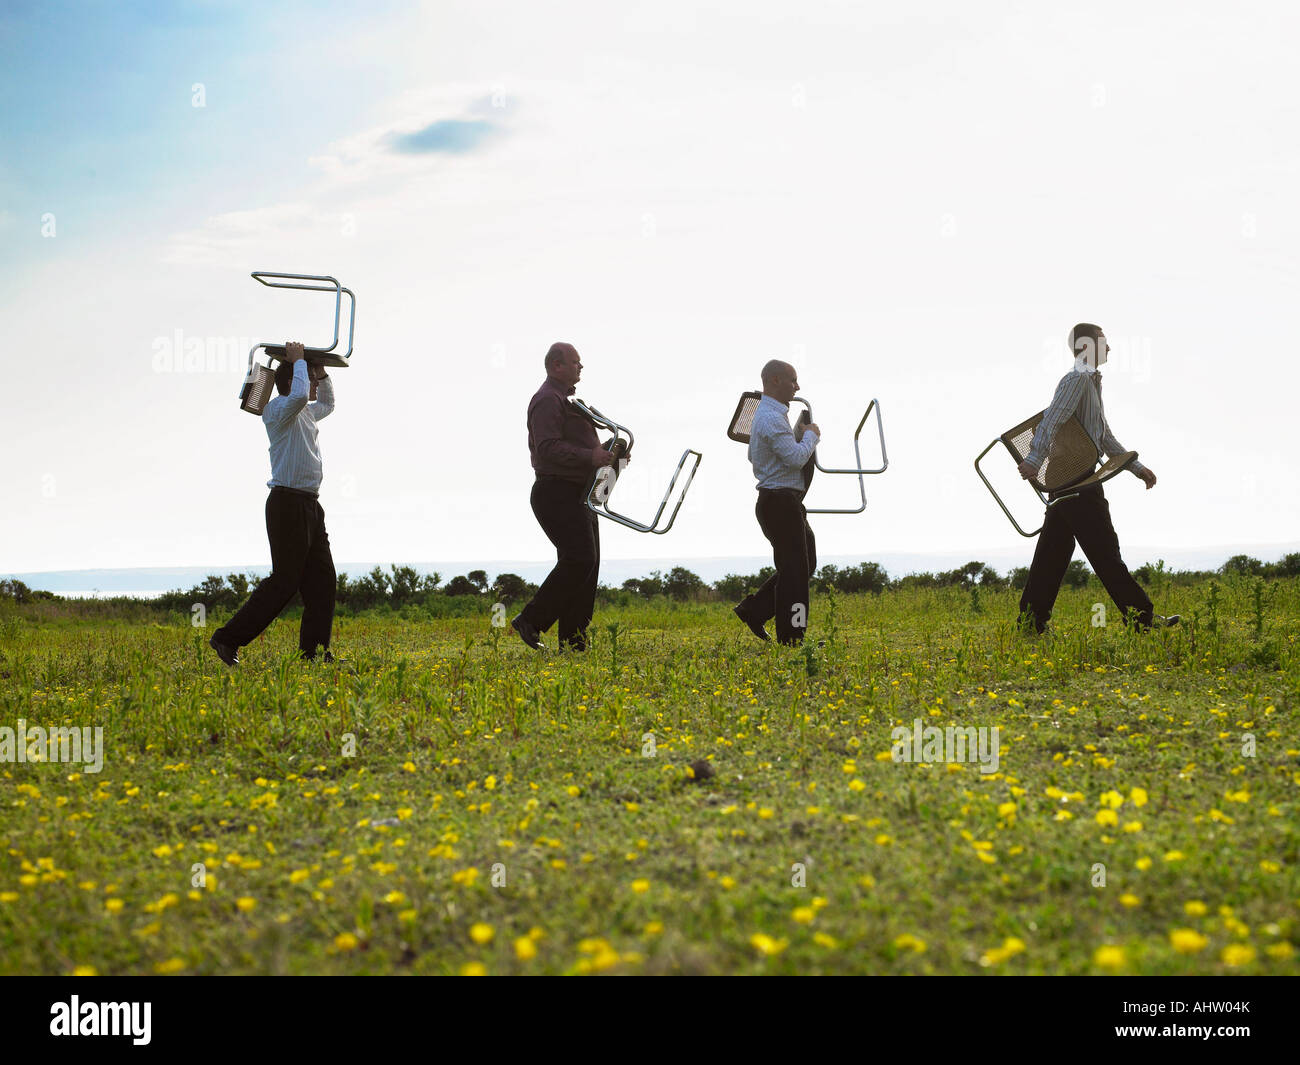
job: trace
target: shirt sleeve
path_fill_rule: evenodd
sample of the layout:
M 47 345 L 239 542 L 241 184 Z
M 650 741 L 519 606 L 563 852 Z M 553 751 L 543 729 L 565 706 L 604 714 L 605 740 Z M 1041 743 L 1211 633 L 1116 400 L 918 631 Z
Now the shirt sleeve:
M 1036 469 L 1041 467 L 1060 428 L 1076 410 L 1087 382 L 1085 375 L 1081 373 L 1070 373 L 1062 379 L 1046 412 L 1035 433 L 1025 461 Z
M 320 421 L 334 411 L 335 399 L 332 384 L 332 379 L 327 376 L 317 383 L 317 401 L 310 403 L 307 408 L 315 420 Z
M 292 385 L 288 395 L 273 397 L 268 403 L 262 415 L 264 421 L 270 428 L 283 429 L 307 406 L 309 394 L 309 384 L 306 360 L 298 360 L 294 367 Z
M 1108 458 L 1121 454 L 1128 450 L 1116 438 L 1110 428 L 1108 422 L 1103 422 L 1104 431 L 1102 441 L 1103 450 Z M 1139 476 L 1146 471 L 1146 467 L 1136 460 L 1129 467 L 1129 471 Z
M 784 418 L 769 417 L 762 421 L 759 430 L 767 445 L 783 464 L 802 469 L 815 450 L 818 442 L 817 432 L 805 429 L 802 441 L 796 441 L 791 427 Z
M 556 395 L 542 397 L 533 409 L 529 421 L 537 456 L 546 461 L 587 469 L 592 469 L 592 449 L 566 440 L 563 434 L 564 418 L 563 399 Z

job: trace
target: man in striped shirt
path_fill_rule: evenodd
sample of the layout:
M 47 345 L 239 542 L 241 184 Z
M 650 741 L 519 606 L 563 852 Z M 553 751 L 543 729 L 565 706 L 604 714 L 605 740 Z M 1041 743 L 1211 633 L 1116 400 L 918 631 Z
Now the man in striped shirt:
M 1077 542 L 1127 623 L 1131 613 L 1139 627 L 1150 627 L 1155 617 L 1151 600 L 1125 565 L 1100 483 L 1049 506 L 1020 602 L 1020 616 L 1043 633 Z M 1110 457 L 1126 450 L 1115 437 L 1106 420 L 1102 401 L 1100 365 L 1107 361 L 1108 345 L 1102 328 L 1090 323 L 1080 323 L 1071 330 L 1068 341 L 1075 360 L 1074 369 L 1063 377 L 1018 469 L 1023 479 L 1034 479 L 1049 453 L 1059 428 L 1075 415 L 1100 451 Z M 1135 460 L 1128 469 L 1151 489 L 1157 483 L 1155 473 Z M 1161 619 L 1162 624 L 1175 624 L 1179 618 Z M 1069 494 L 1067 489 L 1054 495 Z
M 762 640 L 770 639 L 765 627 L 766 620 L 775 618 L 777 637 L 782 644 L 795 645 L 803 640 L 808 624 L 810 578 L 816 566 L 815 540 L 802 502 L 807 486 L 804 471 L 816 448 L 821 432 L 816 424 L 805 425 L 799 438 L 788 421 L 789 404 L 799 389 L 796 370 L 787 363 L 772 359 L 762 369 L 763 395 L 754 416 L 750 432 L 749 456 L 757 483 L 756 517 L 765 537 L 772 543 L 776 573 L 733 609 L 737 616 Z
M 271 477 L 265 515 L 272 560 L 272 574 L 258 584 L 248 601 L 210 640 L 210 645 L 227 665 L 238 665 L 238 650 L 251 642 L 273 622 L 295 595 L 301 593 L 303 605 L 299 640 L 301 657 L 312 661 L 323 648 L 325 661 L 333 661 L 329 649 L 335 602 L 336 576 L 318 493 L 323 476 L 316 423 L 335 409 L 332 382 L 322 367 L 308 367 L 301 342 L 286 344 L 286 357 L 275 366 L 278 395 L 268 402 L 261 416 L 270 442 Z

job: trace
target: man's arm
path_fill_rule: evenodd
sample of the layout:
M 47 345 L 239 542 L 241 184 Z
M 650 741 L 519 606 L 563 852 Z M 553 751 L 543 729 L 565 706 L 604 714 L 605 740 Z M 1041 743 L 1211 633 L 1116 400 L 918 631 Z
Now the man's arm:
M 763 420 L 758 427 L 760 435 L 784 464 L 801 469 L 815 451 L 819 438 L 817 427 L 813 425 L 805 427 L 802 440 L 796 441 L 793 431 L 784 417 L 771 417 Z
M 309 382 L 307 364 L 300 359 L 294 363 L 293 378 L 289 394 L 283 396 L 277 395 L 268 402 L 262 416 L 264 421 L 269 427 L 279 430 L 290 424 L 307 405 L 309 394 Z
M 1108 458 L 1123 453 L 1127 450 L 1116 438 L 1110 428 L 1108 422 L 1103 421 L 1103 430 L 1102 447 Z M 1155 483 L 1155 475 L 1139 461 L 1135 460 L 1129 467 L 1129 471 L 1147 483 L 1148 488 L 1153 487 Z
M 531 430 L 537 455 L 548 462 L 589 470 L 609 463 L 609 453 L 598 446 L 591 448 L 572 443 L 563 438 L 564 400 L 556 395 L 545 396 L 537 402 L 529 417 L 529 426 Z M 603 455 L 605 462 L 598 461 Z
M 1028 479 L 1036 475 L 1050 451 L 1052 444 L 1059 429 L 1074 413 L 1078 406 L 1084 388 L 1089 384 L 1082 373 L 1070 373 L 1062 379 L 1047 410 L 1034 435 L 1029 452 L 1019 468 L 1022 476 Z
M 331 379 L 321 366 L 321 368 L 313 368 L 316 374 L 317 400 L 308 405 L 308 410 L 317 422 L 334 412 L 335 400 Z

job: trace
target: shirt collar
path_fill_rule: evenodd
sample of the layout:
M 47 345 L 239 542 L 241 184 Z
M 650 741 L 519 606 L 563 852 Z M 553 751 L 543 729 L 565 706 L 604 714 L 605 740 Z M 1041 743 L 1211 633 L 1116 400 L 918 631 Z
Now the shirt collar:
M 568 386 L 564 385 L 548 375 L 545 384 L 553 390 L 566 397 L 574 395 L 576 391 L 576 386 Z
M 763 393 L 760 403 L 770 403 L 776 406 L 783 412 L 788 413 L 789 408 L 789 404 L 784 404 L 767 393 Z

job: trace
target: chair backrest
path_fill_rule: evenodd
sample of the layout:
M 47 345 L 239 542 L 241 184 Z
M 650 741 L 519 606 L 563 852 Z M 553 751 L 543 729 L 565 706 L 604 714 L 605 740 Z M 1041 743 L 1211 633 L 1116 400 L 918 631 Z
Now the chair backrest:
M 1059 428 L 1047 457 L 1033 482 L 1042 491 L 1055 492 L 1079 482 L 1092 474 L 1100 458 L 1100 452 L 1076 416 L 1072 416 Z M 1027 457 L 1035 433 L 1046 412 L 1042 411 L 1002 434 L 1000 439 L 1011 454 L 1017 465 Z
M 730 439 L 747 444 L 750 442 L 753 422 L 763 395 L 760 391 L 744 392 L 739 401 L 726 433 Z M 815 454 L 808 459 L 802 469 L 805 491 L 810 487 L 816 469 L 816 459 Z M 803 428 L 811 422 L 811 416 L 806 408 L 799 415 L 793 428 L 797 440 L 802 440 Z
M 276 377 L 274 371 L 261 363 L 257 363 L 244 383 L 240 396 L 241 400 L 240 409 L 261 416 L 275 388 Z
M 727 436 L 732 440 L 748 444 L 750 440 L 750 434 L 755 416 L 762 398 L 762 392 L 752 391 L 743 393 L 734 413 L 727 431 Z

